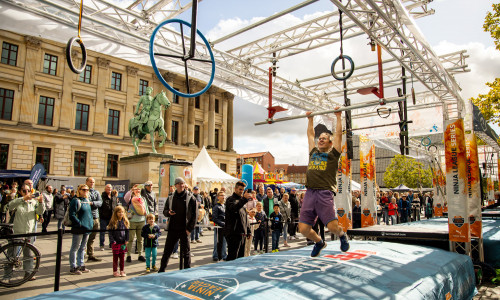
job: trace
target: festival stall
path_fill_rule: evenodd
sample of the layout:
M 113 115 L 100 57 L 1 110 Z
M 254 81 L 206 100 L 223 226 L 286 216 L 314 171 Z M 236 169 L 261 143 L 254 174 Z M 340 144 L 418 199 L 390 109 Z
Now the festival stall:
M 235 183 L 240 180 L 226 173 L 219 168 L 214 162 L 211 158 L 204 146 L 193 163 L 193 177 L 195 184 L 199 186 L 202 191 L 209 191 L 216 187 L 220 188 L 225 186 L 227 193 L 231 194 L 234 188 Z

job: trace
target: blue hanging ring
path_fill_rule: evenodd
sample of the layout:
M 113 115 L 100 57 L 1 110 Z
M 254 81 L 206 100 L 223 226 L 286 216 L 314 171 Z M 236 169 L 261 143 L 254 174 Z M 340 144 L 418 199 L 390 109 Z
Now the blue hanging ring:
M 427 147 L 431 145 L 431 141 L 430 137 L 427 136 L 427 137 L 422 138 L 421 143 L 422 146 Z
M 340 81 L 343 81 L 348 79 L 349 78 L 350 78 L 354 71 L 355 66 L 353 61 L 351 57 L 346 55 L 340 55 L 332 62 L 331 69 L 331 73 L 334 78 Z M 344 58 L 348 60 L 350 64 L 351 65 L 350 70 L 345 76 L 338 76 L 335 72 L 335 66 L 338 61 L 343 58 Z
M 196 93 L 191 94 L 185 93 L 178 91 L 168 84 L 163 77 L 158 69 L 154 56 L 155 54 L 153 50 L 154 42 L 155 37 L 160 28 L 170 23 L 179 23 L 191 27 L 191 24 L 183 20 L 177 19 L 169 19 L 159 24 L 154 30 L 151 36 L 150 41 L 149 51 L 151 63 L 154 71 L 157 77 L 162 84 L 170 91 L 176 95 L 187 98 L 191 98 L 199 96 L 206 92 L 212 84 L 214 78 L 215 72 L 215 61 L 214 56 L 212 50 L 208 41 L 200 31 L 196 30 L 197 34 L 200 36 L 208 50 L 210 55 L 210 60 L 212 65 L 210 79 L 205 87 L 200 91 Z

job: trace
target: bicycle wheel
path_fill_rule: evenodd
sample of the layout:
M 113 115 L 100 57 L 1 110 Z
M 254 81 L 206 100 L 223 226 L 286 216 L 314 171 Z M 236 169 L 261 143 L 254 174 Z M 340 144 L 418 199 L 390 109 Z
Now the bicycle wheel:
M 5 245 L 0 248 L 0 286 L 9 287 L 13 287 L 21 285 L 31 279 L 37 272 L 39 268 L 41 255 L 38 249 L 34 246 L 28 243 L 20 242 L 12 242 Z

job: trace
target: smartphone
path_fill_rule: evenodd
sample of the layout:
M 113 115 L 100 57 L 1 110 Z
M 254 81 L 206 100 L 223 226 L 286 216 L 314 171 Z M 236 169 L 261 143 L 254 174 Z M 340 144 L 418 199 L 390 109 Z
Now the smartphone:
M 32 193 L 32 198 L 37 198 L 41 195 L 40 194 L 38 191 L 36 192 L 33 194 Z

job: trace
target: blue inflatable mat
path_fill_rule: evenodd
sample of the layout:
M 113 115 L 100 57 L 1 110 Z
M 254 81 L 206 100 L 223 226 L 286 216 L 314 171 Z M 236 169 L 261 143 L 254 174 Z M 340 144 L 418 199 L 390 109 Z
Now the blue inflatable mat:
M 40 295 L 32 299 L 211 299 L 274 299 L 421 299 L 471 299 L 476 293 L 473 265 L 469 257 L 435 248 L 385 242 L 363 241 L 351 241 L 351 250 L 343 254 L 339 249 L 339 241 L 330 242 L 317 258 L 310 258 L 311 246 L 300 249 L 243 258 L 230 262 L 206 265 L 185 270 L 162 273 L 132 278 L 127 280 Z
M 484 257 L 486 263 L 490 264 L 496 268 L 500 268 L 500 219 L 482 218 L 483 229 L 482 227 L 483 235 L 483 239 Z M 430 230 L 435 229 L 446 227 L 448 226 L 448 218 L 433 218 L 431 219 L 423 220 L 415 222 L 399 224 L 396 226 L 417 226 L 420 228 L 429 228 Z

